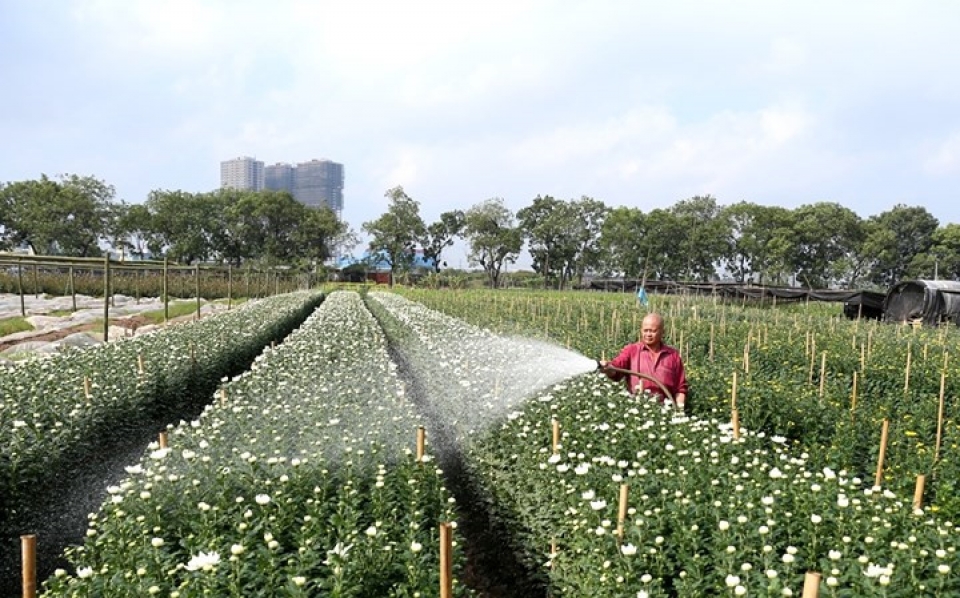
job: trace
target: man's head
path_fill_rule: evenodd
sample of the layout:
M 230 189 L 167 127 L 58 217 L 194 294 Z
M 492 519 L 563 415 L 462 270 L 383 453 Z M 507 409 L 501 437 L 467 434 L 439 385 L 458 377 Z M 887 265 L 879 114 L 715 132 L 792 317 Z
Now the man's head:
M 660 348 L 662 342 L 663 332 L 663 319 L 658 313 L 651 313 L 643 318 L 641 329 L 641 341 L 649 348 L 656 350 Z

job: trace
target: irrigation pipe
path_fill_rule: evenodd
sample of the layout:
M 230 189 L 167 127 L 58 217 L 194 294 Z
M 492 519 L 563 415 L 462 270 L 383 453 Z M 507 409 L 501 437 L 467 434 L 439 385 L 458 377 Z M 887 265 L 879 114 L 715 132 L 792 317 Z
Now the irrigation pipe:
M 631 370 L 616 367 L 608 365 L 599 366 L 599 362 L 598 361 L 599 371 L 612 371 L 642 378 L 650 381 L 657 385 L 664 394 L 665 397 L 669 399 L 671 403 L 675 403 L 675 400 L 673 396 L 660 380 L 653 376 L 643 373 Z

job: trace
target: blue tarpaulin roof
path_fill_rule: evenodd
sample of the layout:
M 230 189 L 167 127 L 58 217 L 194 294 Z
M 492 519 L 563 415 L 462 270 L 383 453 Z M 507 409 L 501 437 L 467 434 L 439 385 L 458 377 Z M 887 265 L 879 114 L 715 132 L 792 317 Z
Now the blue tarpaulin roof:
M 351 255 L 341 256 L 336 260 L 336 268 L 341 270 L 360 263 L 366 263 L 369 271 L 390 271 L 390 262 L 383 251 L 377 251 L 375 252 L 365 252 L 359 259 Z M 425 259 L 421 250 L 415 252 L 412 269 L 422 269 L 433 270 L 435 263 L 433 259 Z

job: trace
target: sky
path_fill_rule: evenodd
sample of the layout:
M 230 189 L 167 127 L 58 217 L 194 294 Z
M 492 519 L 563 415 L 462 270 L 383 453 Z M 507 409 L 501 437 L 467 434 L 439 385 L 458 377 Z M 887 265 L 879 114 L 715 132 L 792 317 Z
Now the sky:
M 67 173 L 97 177 L 116 187 L 117 200 L 141 204 L 153 189 L 207 192 L 219 187 L 219 162 L 245 155 L 270 163 L 328 159 L 345 164 L 344 218 L 355 231 L 387 210 L 385 191 L 399 185 L 419 203 L 425 222 L 498 196 L 515 212 L 541 194 L 569 200 L 588 195 L 613 207 L 664 208 L 696 195 L 713 195 L 722 206 L 742 201 L 792 208 L 821 201 L 837 202 L 866 218 L 901 204 L 926 207 L 941 223 L 960 223 L 960 53 L 956 48 L 960 3 L 949 0 L 871 1 L 495 0 L 257 1 L 237 0 L 0 0 L 0 181 L 27 180 Z M 463 247 L 449 257 L 450 266 L 468 266 Z

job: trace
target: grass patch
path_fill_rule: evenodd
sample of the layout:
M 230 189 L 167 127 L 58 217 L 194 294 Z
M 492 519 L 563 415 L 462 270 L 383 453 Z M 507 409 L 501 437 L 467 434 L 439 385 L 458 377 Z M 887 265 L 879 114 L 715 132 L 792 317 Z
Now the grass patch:
M 196 301 L 189 301 L 185 302 L 179 302 L 175 303 L 171 302 L 168 306 L 168 316 L 171 319 L 195 313 L 197 308 Z M 159 324 L 164 322 L 164 309 L 155 310 L 142 312 L 140 315 L 154 324 Z
M 22 317 L 14 317 L 12 318 L 0 319 L 0 336 L 5 336 L 19 332 L 32 330 L 35 328 Z

